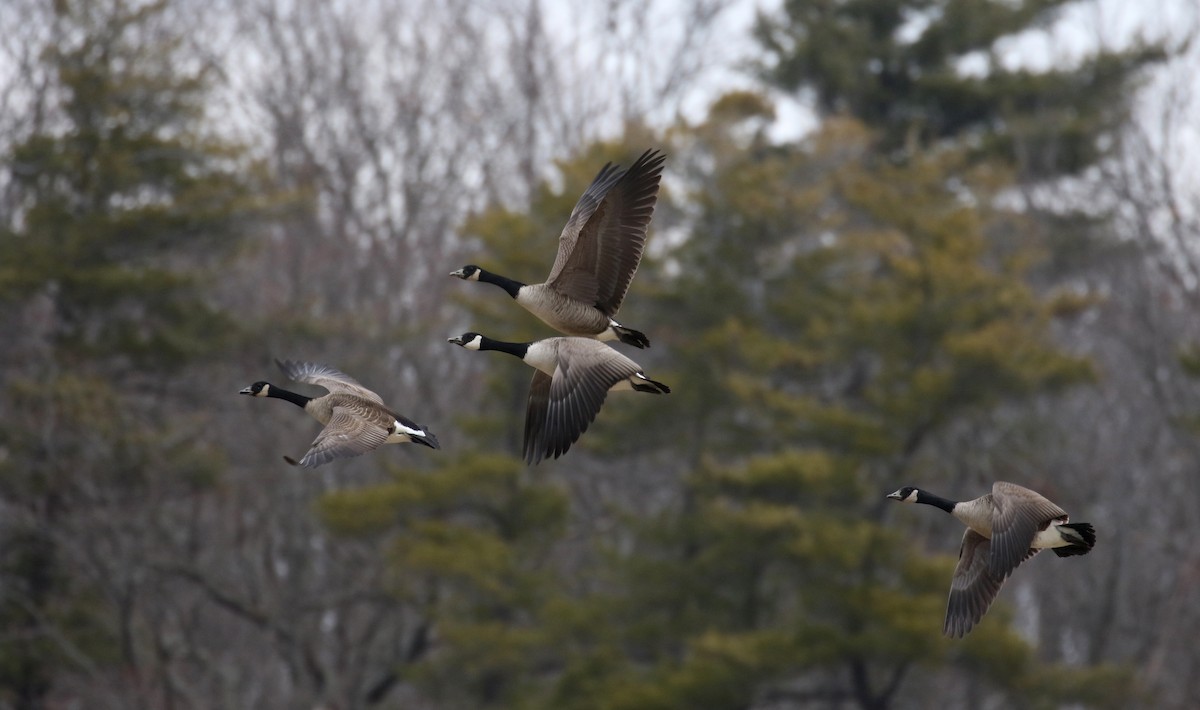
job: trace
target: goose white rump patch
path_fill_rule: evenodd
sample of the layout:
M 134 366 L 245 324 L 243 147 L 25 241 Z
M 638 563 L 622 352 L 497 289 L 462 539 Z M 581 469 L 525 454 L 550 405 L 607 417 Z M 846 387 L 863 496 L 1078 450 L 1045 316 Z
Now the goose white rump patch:
M 1045 530 L 1039 532 L 1035 537 L 1030 546 L 1032 549 L 1042 549 L 1067 546 L 1073 544 L 1063 537 L 1062 531 L 1061 533 L 1057 526 L 1067 521 L 1063 520 L 1059 520 L 1050 524 Z

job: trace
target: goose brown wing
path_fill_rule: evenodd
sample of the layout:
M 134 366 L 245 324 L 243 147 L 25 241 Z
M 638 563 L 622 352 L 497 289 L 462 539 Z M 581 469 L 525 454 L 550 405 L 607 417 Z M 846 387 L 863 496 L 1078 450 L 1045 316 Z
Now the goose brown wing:
M 552 377 L 535 378 L 531 388 L 527 412 L 525 454 L 528 463 L 535 464 L 543 458 L 556 458 L 565 453 L 587 429 L 601 408 L 611 387 L 639 371 L 638 365 L 603 343 L 587 339 L 565 339 L 559 348 L 558 364 Z
M 579 255 L 574 256 L 585 227 L 601 208 L 609 191 L 624 176 L 625 171 L 607 162 L 578 200 L 559 237 L 559 245 L 555 260 L 546 283 L 560 293 L 571 295 L 582 293 L 586 297 L 579 299 L 589 303 L 593 302 L 597 282 L 592 268 L 586 268 L 582 262 L 589 257 L 588 248 L 581 249 Z M 570 279 L 572 284 L 562 283 Z M 589 254 L 594 257 L 594 249 Z M 570 263 L 569 273 L 564 274 L 568 269 Z
M 551 376 L 539 370 L 535 370 L 528 395 L 523 442 L 523 456 L 526 462 L 531 465 L 538 463 L 545 455 L 546 448 L 543 439 L 549 401 L 550 388 L 552 380 Z
M 303 458 L 298 462 L 299 466 L 309 468 L 318 466 L 338 458 L 354 457 L 373 450 L 384 444 L 388 436 L 388 430 L 378 423 L 362 417 L 350 408 L 336 405 L 329 422 L 318 435 Z
M 547 282 L 555 291 L 586 304 L 594 305 L 610 317 L 619 310 L 643 254 L 647 229 L 654 210 L 665 156 L 655 150 L 648 150 L 627 171 L 619 172 L 606 165 L 578 202 L 560 237 L 559 251 Z
M 993 550 L 991 541 L 968 528 L 964 534 L 960 548 L 959 559 L 952 577 L 943 632 L 948 637 L 959 638 L 967 634 L 981 619 L 994 601 L 1004 582 L 1004 577 L 998 577 L 989 571 L 989 559 Z M 1036 550 L 1027 550 L 1022 561 L 1036 554 Z
M 1066 511 L 1036 492 L 1018 485 L 1005 482 L 995 482 L 992 492 L 993 515 L 989 574 L 1003 580 L 1022 562 L 1029 557 L 1031 545 L 1037 533 L 1053 520 L 1067 517 Z
M 349 375 L 327 365 L 316 363 L 286 360 L 276 360 L 277 365 L 293 381 L 320 386 L 332 393 L 341 393 L 357 395 L 382 405 L 383 401 L 380 396 L 362 385 Z

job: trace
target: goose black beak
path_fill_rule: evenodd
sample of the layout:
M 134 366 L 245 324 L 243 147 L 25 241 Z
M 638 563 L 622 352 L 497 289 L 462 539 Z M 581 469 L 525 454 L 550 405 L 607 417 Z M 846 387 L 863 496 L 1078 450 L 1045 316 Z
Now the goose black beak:
M 239 394 L 254 396 L 254 392 L 252 390 L 249 386 L 239 390 Z
M 463 345 L 464 343 L 461 336 L 455 336 L 447 339 L 447 342 L 459 345 Z
M 464 269 L 461 268 L 449 273 L 449 276 L 456 277 L 463 279 L 465 278 L 465 274 Z
M 903 498 L 899 490 L 894 492 L 887 495 L 886 498 L 900 500 Z

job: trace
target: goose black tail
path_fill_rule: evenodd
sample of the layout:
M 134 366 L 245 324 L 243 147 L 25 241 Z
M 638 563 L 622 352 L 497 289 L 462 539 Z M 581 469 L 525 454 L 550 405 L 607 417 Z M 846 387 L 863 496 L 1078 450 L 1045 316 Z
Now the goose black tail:
M 1068 523 L 1057 526 L 1064 539 L 1071 541 L 1072 545 L 1052 548 L 1056 556 L 1063 557 L 1086 554 L 1091 551 L 1095 544 L 1096 538 L 1093 526 L 1087 523 Z
M 657 394 L 668 394 L 672 391 L 666 384 L 647 378 L 638 378 L 636 376 L 630 380 L 634 390 L 638 392 Z
M 410 437 L 412 442 L 426 446 L 435 449 L 440 449 L 440 443 L 435 435 L 427 429 L 422 428 L 421 430 L 424 434 L 424 436 L 414 436 Z
M 639 348 L 647 348 L 651 345 L 648 337 L 642 332 L 620 325 L 611 325 L 612 329 L 617 335 L 620 342 Z

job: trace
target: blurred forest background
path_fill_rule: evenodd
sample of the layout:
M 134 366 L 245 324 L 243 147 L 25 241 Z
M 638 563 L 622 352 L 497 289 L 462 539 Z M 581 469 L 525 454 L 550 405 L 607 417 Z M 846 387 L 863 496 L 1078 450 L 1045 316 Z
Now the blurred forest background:
M 1192 708 L 1200 693 L 1200 321 L 1200 275 L 1196 15 L 1188 2 L 1122 3 L 1067 0 L 641 0 L 444 0 L 4 0 L 0 36 L 0 708 L 193 709 L 527 708 L 602 709 Z M 648 250 L 621 317 L 650 336 L 653 349 L 629 353 L 674 390 L 668 398 L 615 397 L 567 457 L 529 469 L 518 458 L 528 368 L 507 358 L 468 355 L 445 340 L 468 329 L 511 340 L 551 334 L 498 291 L 446 276 L 468 262 L 533 282 L 548 274 L 558 233 L 578 194 L 607 160 L 625 163 L 652 146 L 669 154 Z M 944 514 L 885 504 L 884 494 L 910 484 L 962 499 L 982 494 L 999 478 L 1036 488 L 1097 529 L 1100 543 L 1086 558 L 1036 557 L 1014 575 L 986 620 L 963 642 L 941 637 L 945 599 L 962 529 Z M 442 438 L 443 451 L 396 446 L 309 472 L 289 467 L 320 427 L 291 405 L 236 396 L 259 378 L 283 383 L 272 357 L 320 360 L 350 373 Z M 1145 9 L 1114 21 L 1113 7 Z

